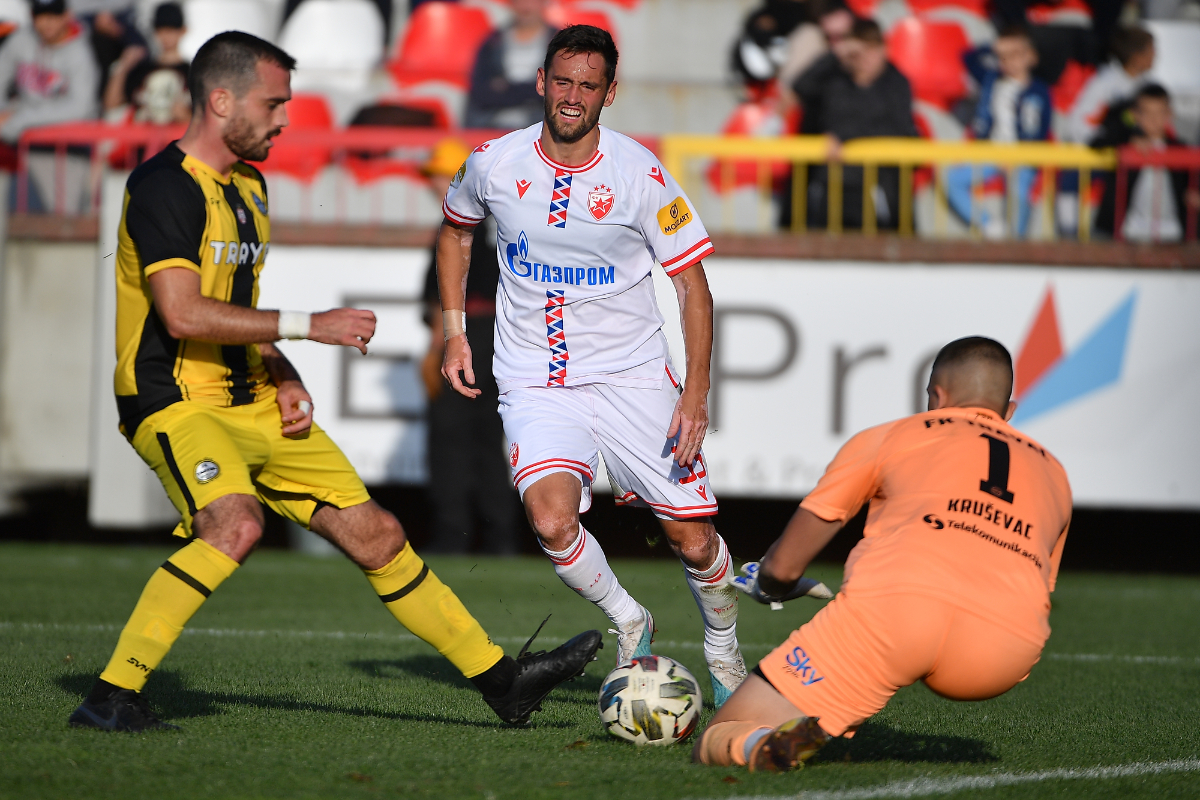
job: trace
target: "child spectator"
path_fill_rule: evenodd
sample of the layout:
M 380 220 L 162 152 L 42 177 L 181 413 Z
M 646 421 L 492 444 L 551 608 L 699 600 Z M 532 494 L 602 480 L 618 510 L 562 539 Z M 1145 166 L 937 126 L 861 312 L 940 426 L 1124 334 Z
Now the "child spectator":
M 541 121 L 544 115 L 544 103 L 536 90 L 536 73 L 543 64 L 548 44 L 556 31 L 543 20 L 547 0 L 510 0 L 514 17 L 512 24 L 488 37 L 480 47 L 472 73 L 465 117 L 465 128 L 520 129 Z
M 1160 167 L 1148 167 L 1141 169 L 1129 169 L 1125 185 L 1125 213 L 1121 228 L 1122 237 L 1130 241 L 1147 242 L 1169 242 L 1182 240 L 1187 209 L 1200 208 L 1200 192 L 1188 188 L 1187 170 L 1170 170 Z M 1171 132 L 1172 111 L 1168 92 L 1159 84 L 1148 84 L 1138 91 L 1131 108 L 1132 127 L 1111 120 L 1091 143 L 1096 147 L 1115 147 L 1131 145 L 1144 152 L 1157 151 L 1183 144 Z M 1111 179 L 1106 182 L 1105 191 L 1097 214 L 1096 229 L 1111 236 L 1115 232 L 1116 182 Z
M 64 0 L 33 0 L 31 28 L 21 28 L 11 35 L 0 48 L 0 87 L 16 86 L 15 97 L 0 95 L 0 139 L 12 146 L 27 128 L 93 118 L 96 110 L 97 69 L 83 28 L 68 11 Z
M 1111 49 L 1115 59 L 1101 68 L 1085 85 L 1067 116 L 1063 139 L 1068 141 L 1086 144 L 1095 135 L 1110 106 L 1131 99 L 1147 80 L 1156 56 L 1154 38 L 1148 30 L 1135 28 L 1120 28 L 1113 38 Z
M 1011 27 L 1002 31 L 991 48 L 984 47 L 971 51 L 964 56 L 964 64 L 981 87 L 971 127 L 974 139 L 1003 143 L 1026 141 L 1044 141 L 1049 138 L 1052 109 L 1049 90 L 1045 83 L 1033 77 L 1032 72 L 1038 57 L 1027 31 L 1024 27 Z M 973 167 L 964 165 L 951 168 L 947 175 L 949 202 L 954 211 L 966 221 L 971 221 Z M 1016 169 L 1017 237 L 1025 236 L 1030 213 L 1030 197 L 1036 170 L 1030 167 Z M 1008 232 L 1003 213 L 994 213 L 985 208 L 978 216 L 985 237 L 992 239 L 1004 238 Z M 981 183 L 1002 174 L 1000 169 L 992 164 L 974 167 Z M 995 67 L 988 63 L 994 55 Z
M 125 108 L 131 104 L 134 108 L 133 120 L 138 121 L 149 121 L 157 124 L 186 123 L 191 117 L 190 98 L 187 88 L 189 65 L 179 50 L 179 44 L 186 32 L 182 8 L 178 3 L 169 2 L 158 5 L 154 15 L 154 35 L 159 53 L 151 57 L 143 47 L 129 46 L 114 65 L 109 77 L 104 96 L 105 111 L 110 114 L 114 112 L 123 117 Z

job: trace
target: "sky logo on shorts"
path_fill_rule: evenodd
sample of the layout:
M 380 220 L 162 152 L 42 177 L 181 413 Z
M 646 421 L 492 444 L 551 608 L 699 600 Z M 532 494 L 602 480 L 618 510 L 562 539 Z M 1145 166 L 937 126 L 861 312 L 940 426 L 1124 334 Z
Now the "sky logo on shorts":
M 806 687 L 824 679 L 810 663 L 810 658 L 802 648 L 797 646 L 786 657 L 787 664 Z
M 547 300 L 545 310 L 548 341 L 551 357 L 549 365 L 548 387 L 565 386 L 568 356 L 563 320 L 563 308 L 565 301 L 565 290 L 549 290 L 546 292 Z
M 1037 314 L 1015 361 L 1014 398 L 1019 402 L 1012 424 L 1024 423 L 1117 382 L 1121 376 L 1137 294 L 1136 289 L 1129 293 L 1072 352 L 1067 353 L 1063 346 L 1053 288 L 1049 287 Z
M 572 181 L 571 173 L 556 168 L 554 179 L 554 186 L 550 206 L 548 225 L 560 228 L 565 228 Z

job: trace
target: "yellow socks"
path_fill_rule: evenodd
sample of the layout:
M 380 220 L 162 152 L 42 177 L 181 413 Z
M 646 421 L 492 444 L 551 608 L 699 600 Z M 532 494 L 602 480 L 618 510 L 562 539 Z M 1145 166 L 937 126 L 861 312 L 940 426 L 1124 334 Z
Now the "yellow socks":
M 367 578 L 394 617 L 412 633 L 433 646 L 468 678 L 480 675 L 496 664 L 504 655 L 503 650 L 494 644 L 452 591 L 437 578 L 407 543 L 401 551 L 389 564 L 378 570 L 364 571 Z
M 181 633 L 184 626 L 213 591 L 239 567 L 238 563 L 202 540 L 195 539 L 174 554 L 152 575 L 120 636 L 116 649 L 100 679 L 121 688 L 140 691 Z

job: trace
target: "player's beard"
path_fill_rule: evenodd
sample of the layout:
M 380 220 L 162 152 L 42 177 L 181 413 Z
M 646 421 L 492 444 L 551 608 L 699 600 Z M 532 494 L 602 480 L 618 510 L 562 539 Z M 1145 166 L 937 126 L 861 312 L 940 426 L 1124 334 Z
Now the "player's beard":
M 552 101 L 547 97 L 545 101 L 545 118 L 553 136 L 556 140 L 570 145 L 580 140 L 590 133 L 597 126 L 603 105 L 597 105 L 594 111 L 585 108 L 577 123 L 568 126 L 563 124 L 552 105 Z
M 282 132 L 280 128 L 271 129 L 264 135 L 257 133 L 250 122 L 244 117 L 235 117 L 230 122 L 223 134 L 223 141 L 230 151 L 243 160 L 258 162 L 266 160 L 270 150 L 270 139 Z

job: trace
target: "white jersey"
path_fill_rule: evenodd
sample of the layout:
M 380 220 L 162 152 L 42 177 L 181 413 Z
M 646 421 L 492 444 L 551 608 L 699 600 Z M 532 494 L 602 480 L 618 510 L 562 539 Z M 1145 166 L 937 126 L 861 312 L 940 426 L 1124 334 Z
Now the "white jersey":
M 570 168 L 553 162 L 540 148 L 542 122 L 479 146 L 453 180 L 443 206 L 445 217 L 461 225 L 476 225 L 490 213 L 495 219 L 501 278 L 497 293 L 494 372 L 500 391 L 527 386 L 568 386 L 597 383 L 625 386 L 658 387 L 664 381 L 668 351 L 651 275 L 656 259 L 671 276 L 683 271 L 714 252 L 707 233 L 682 190 L 651 152 L 628 137 L 601 126 L 597 153 L 584 165 Z

